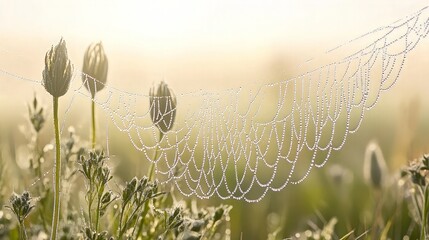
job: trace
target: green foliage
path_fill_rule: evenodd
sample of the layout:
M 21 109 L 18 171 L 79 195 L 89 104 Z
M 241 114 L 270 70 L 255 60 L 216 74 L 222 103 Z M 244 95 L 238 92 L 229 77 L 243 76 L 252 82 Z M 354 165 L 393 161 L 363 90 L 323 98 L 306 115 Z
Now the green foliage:
M 23 223 L 24 221 L 30 213 L 34 206 L 31 202 L 32 199 L 30 195 L 27 191 L 25 191 L 20 195 L 14 193 L 9 200 L 10 206 L 5 206 L 8 208 L 14 213 L 19 223 Z
M 407 179 L 413 183 L 409 186 L 417 191 L 412 191 L 409 199 L 410 199 L 411 204 L 409 204 L 410 207 L 417 224 L 420 226 L 420 239 L 429 239 L 429 224 L 428 220 L 429 214 L 429 187 L 428 183 L 429 179 L 428 173 L 429 169 L 429 156 L 423 156 L 422 158 L 416 161 L 412 162 L 408 168 L 402 172 L 403 177 L 410 177 Z
M 32 203 L 32 199 L 30 195 L 27 191 L 24 191 L 21 195 L 15 194 L 14 192 L 9 201 L 10 206 L 5 206 L 8 208 L 13 212 L 17 219 L 19 226 L 20 235 L 20 239 L 27 239 L 27 234 L 25 228 L 24 221 L 29 215 L 32 210 L 33 210 L 34 206 Z
M 191 209 L 184 203 L 175 201 L 173 195 L 174 190 L 167 191 L 156 182 L 145 176 L 140 178 L 134 177 L 129 181 L 122 184 L 120 179 L 116 179 L 109 164 L 109 157 L 101 150 L 94 150 L 78 140 L 73 128 L 69 128 L 69 137 L 63 140 L 62 151 L 63 161 L 61 186 L 62 192 L 61 215 L 57 238 L 63 240 L 73 240 L 82 239 L 95 240 L 130 239 L 224 239 L 229 230 L 228 220 L 231 207 L 227 205 L 222 205 L 217 207 L 197 208 L 195 203 Z M 52 216 L 52 188 L 46 175 L 49 165 L 46 166 L 46 159 L 53 160 L 52 147 L 50 143 L 41 143 L 40 136 L 44 129 L 45 115 L 39 100 L 35 97 L 28 106 L 28 115 L 30 126 L 33 131 L 25 132 L 29 141 L 28 146 L 30 155 L 28 156 L 29 168 L 22 171 L 28 171 L 30 180 L 34 182 L 29 189 L 36 197 L 37 201 L 32 200 L 29 191 L 24 191 L 22 195 L 13 194 L 5 211 L 0 211 L 0 239 L 30 239 L 35 238 L 47 240 L 51 230 L 49 226 Z M 0 161 L 0 184 L 5 183 L 3 161 Z M 17 226 L 14 222 L 9 213 L 16 215 Z M 3 192 L 0 192 L 0 204 L 3 203 Z
M 88 206 L 88 211 L 89 223 L 90 227 L 98 230 L 99 226 L 99 218 L 104 215 L 108 206 L 113 202 L 116 198 L 111 191 L 106 191 L 105 189 L 106 185 L 113 177 L 110 172 L 110 169 L 107 167 L 105 162 L 107 159 L 103 152 L 93 152 L 91 151 L 88 158 L 85 158 L 85 156 L 81 155 L 78 163 L 80 166 L 78 171 L 83 175 L 86 183 L 86 194 L 85 198 L 87 202 Z

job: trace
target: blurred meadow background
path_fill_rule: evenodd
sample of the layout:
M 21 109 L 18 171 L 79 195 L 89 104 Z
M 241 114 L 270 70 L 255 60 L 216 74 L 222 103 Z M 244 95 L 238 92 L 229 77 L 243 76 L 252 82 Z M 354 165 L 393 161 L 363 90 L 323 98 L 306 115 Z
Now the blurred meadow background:
M 109 61 L 108 85 L 126 91 L 147 94 L 154 83 L 165 80 L 177 94 L 199 90 L 216 91 L 249 86 L 253 87 L 290 78 L 308 71 L 305 60 L 315 57 L 315 67 L 327 64 L 331 60 L 324 58 L 325 51 L 376 28 L 387 25 L 419 10 L 427 5 L 428 1 L 403 1 L 397 0 L 363 1 L 317 0 L 289 1 L 119 1 L 108 0 L 46 1 L 0 0 L 0 69 L 31 79 L 41 80 L 45 52 L 62 37 L 66 40 L 70 60 L 78 70 L 82 69 L 83 52 L 91 42 L 102 41 Z M 354 230 L 356 237 L 368 230 L 374 221 L 373 211 L 379 200 L 379 193 L 363 180 L 363 166 L 366 146 L 373 140 L 377 142 L 385 158 L 392 188 L 396 188 L 395 181 L 410 161 L 429 153 L 429 102 L 427 98 L 429 86 L 429 39 L 423 39 L 409 55 L 397 84 L 383 96 L 375 108 L 368 112 L 359 131 L 349 137 L 343 149 L 334 153 L 324 168 L 313 170 L 307 179 L 299 185 L 290 185 L 280 192 L 269 192 L 259 203 L 248 203 L 242 200 L 222 200 L 216 197 L 205 200 L 196 199 L 199 206 L 229 204 L 233 206 L 230 216 L 231 239 L 267 239 L 269 234 L 278 231 L 279 240 L 309 229 L 322 228 L 332 219 L 336 219 L 334 240 Z M 8 167 L 5 180 L 8 191 L 20 192 L 36 180 L 20 175 L 20 169 L 28 167 L 20 155 L 20 146 L 27 142 L 22 127 L 27 124 L 27 105 L 36 93 L 48 110 L 52 107 L 51 98 L 40 85 L 0 75 L 0 147 L 3 160 Z M 148 163 L 132 145 L 127 135 L 117 131 L 106 115 L 100 108 L 98 113 L 99 139 L 109 139 L 109 153 L 118 159 L 114 161 L 114 173 L 125 182 L 141 169 L 141 173 L 147 173 Z M 89 98 L 77 97 L 68 113 L 64 128 L 73 125 L 78 136 L 84 141 L 89 141 L 90 112 Z M 412 226 L 412 218 L 404 206 L 385 196 L 382 201 L 387 202 L 384 210 L 385 224 L 403 218 L 403 223 L 396 224 L 388 234 L 395 240 Z M 49 128 L 41 135 L 45 142 L 51 141 L 54 132 Z M 59 113 L 64 116 L 70 96 L 66 96 Z M 48 111 L 46 127 L 52 125 L 52 114 Z M 191 200 L 175 192 L 176 199 Z M 394 211 L 403 211 L 403 217 L 394 216 Z M 178 102 L 178 112 L 182 108 Z

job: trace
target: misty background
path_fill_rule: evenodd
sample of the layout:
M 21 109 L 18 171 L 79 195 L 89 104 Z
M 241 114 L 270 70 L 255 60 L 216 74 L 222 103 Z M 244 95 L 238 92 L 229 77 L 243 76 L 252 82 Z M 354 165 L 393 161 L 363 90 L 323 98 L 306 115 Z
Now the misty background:
M 70 58 L 76 69 L 81 70 L 84 51 L 91 42 L 102 41 L 109 60 L 108 84 L 122 90 L 147 94 L 151 85 L 164 79 L 177 94 L 201 89 L 211 91 L 250 86 L 259 86 L 269 82 L 285 80 L 308 71 L 305 61 L 314 57 L 314 66 L 326 65 L 325 51 L 383 25 L 384 26 L 415 12 L 428 5 L 428 1 L 403 1 L 399 0 L 363 1 L 318 0 L 288 1 L 150 1 L 79 0 L 67 2 L 50 0 L 45 1 L 1 0 L 0 5 L 0 69 L 29 79 L 40 80 L 46 51 L 62 37 L 66 40 Z M 429 117 L 427 94 L 429 74 L 429 39 L 423 39 L 416 48 L 409 54 L 398 83 L 388 93 L 384 94 L 377 106 L 367 113 L 361 129 L 350 138 L 342 150 L 334 154 L 326 169 L 337 162 L 355 170 L 356 179 L 361 175 L 362 161 L 367 143 L 376 138 L 384 152 L 389 169 L 393 172 L 410 160 L 429 151 L 429 128 L 427 124 Z M 280 193 L 272 193 L 257 205 L 233 201 L 232 222 L 233 239 L 243 236 L 266 236 L 266 231 L 255 218 L 267 219 L 272 218 L 272 212 L 284 217 L 285 233 L 305 224 L 304 220 L 296 221 L 289 216 L 299 216 L 303 218 L 330 203 L 317 188 L 320 184 L 317 172 L 326 173 L 325 169 L 318 169 L 301 185 L 288 187 Z M 35 93 L 44 100 L 48 107 L 51 100 L 40 85 L 5 77 L 0 74 L 0 133 L 2 142 L 25 142 L 17 127 L 26 123 L 27 104 Z M 74 117 L 68 123 L 75 125 L 78 134 L 85 138 L 89 135 L 89 99 L 79 99 L 69 115 Z M 127 137 L 109 127 L 111 134 L 111 152 L 138 166 L 132 159 L 139 154 L 129 143 Z M 108 123 L 100 109 L 101 132 Z M 218 199 L 212 199 L 210 203 L 223 203 Z M 63 115 L 67 104 L 61 104 Z M 53 135 L 46 131 L 46 139 Z

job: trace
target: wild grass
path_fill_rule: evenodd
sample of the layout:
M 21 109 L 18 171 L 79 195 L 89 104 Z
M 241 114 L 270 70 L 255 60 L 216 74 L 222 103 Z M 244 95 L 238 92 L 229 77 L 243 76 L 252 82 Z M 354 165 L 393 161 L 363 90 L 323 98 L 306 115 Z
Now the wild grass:
M 22 175 L 28 176 L 29 180 L 34 182 L 21 194 L 3 191 L 7 185 L 3 161 L 0 161 L 1 204 L 5 206 L 5 211 L 0 211 L 0 239 L 49 239 L 86 239 L 90 240 L 121 239 L 227 239 L 231 236 L 228 223 L 231 206 L 221 205 L 217 207 L 198 207 L 194 202 L 191 207 L 185 202 L 176 201 L 173 195 L 174 190 L 159 186 L 158 182 L 152 180 L 153 171 L 149 170 L 149 176 L 135 177 L 122 183 L 115 178 L 107 156 L 101 146 L 96 144 L 95 109 L 93 100 L 91 111 L 92 118 L 91 141 L 88 145 L 81 143 L 71 127 L 68 138 L 61 138 L 59 128 L 59 118 L 58 109 L 61 97 L 67 92 L 73 67 L 68 59 L 65 41 L 61 39 L 60 43 L 48 51 L 45 58 L 45 69 L 43 73 L 43 84 L 46 90 L 53 98 L 54 146 L 49 142 L 43 144 L 40 140 L 40 133 L 46 129 L 46 113 L 36 96 L 28 106 L 28 118 L 31 131 L 27 132 L 30 142 L 25 147 L 28 151 L 28 167 Z M 151 93 L 151 102 L 156 101 L 157 108 L 151 114 L 154 125 L 159 129 L 160 138 L 173 127 L 176 107 L 166 101 L 174 95 L 164 82 L 155 91 Z M 103 78 L 98 75 L 103 68 L 104 82 L 107 72 L 107 61 L 100 43 L 88 48 L 84 61 L 84 69 L 88 75 Z M 94 98 L 97 91 L 101 90 L 103 85 L 99 85 L 91 76 L 86 85 Z M 45 165 L 48 161 L 53 163 L 53 184 L 46 173 L 50 171 L 51 164 Z M 12 196 L 5 202 L 4 194 Z M 86 75 L 83 80 L 88 81 Z M 50 153 L 55 150 L 55 155 Z M 14 221 L 10 215 L 14 215 Z
M 62 140 L 62 159 L 61 204 L 57 239 L 182 239 L 225 239 L 229 234 L 228 220 L 231 207 L 227 205 L 198 208 L 194 202 L 185 203 L 176 201 L 173 196 L 174 189 L 162 189 L 156 181 L 152 181 L 146 176 L 139 178 L 135 177 L 122 184 L 118 184 L 119 180 L 115 180 L 109 161 L 109 157 L 100 149 L 92 149 L 79 142 L 72 128 L 69 131 L 69 137 Z M 7 184 L 4 173 L 7 169 L 0 160 L 1 185 L 2 184 L 1 204 L 5 206 L 0 215 L 0 239 L 47 239 L 51 232 L 50 222 L 52 218 L 53 208 L 52 203 L 53 187 L 49 182 L 49 176 L 44 173 L 50 169 L 44 164 L 51 156 L 52 147 L 49 142 L 45 144 L 40 142 L 39 135 L 44 129 L 45 115 L 36 97 L 29 106 L 29 121 L 32 128 L 30 142 L 27 146 L 31 153 L 28 157 L 29 165 L 26 171 L 30 180 L 33 179 L 34 183 L 29 189 L 21 194 L 5 192 Z M 15 218 L 6 217 L 8 212 L 13 214 Z M 8 201 L 6 195 L 11 195 Z

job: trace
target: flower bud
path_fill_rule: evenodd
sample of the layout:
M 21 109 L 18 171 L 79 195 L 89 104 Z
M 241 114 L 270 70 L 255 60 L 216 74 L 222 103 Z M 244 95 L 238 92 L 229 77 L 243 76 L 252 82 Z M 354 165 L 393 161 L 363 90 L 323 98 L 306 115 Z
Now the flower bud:
M 91 44 L 87 49 L 85 53 L 83 67 L 83 72 L 87 75 L 82 75 L 82 79 L 86 88 L 91 94 L 93 98 L 97 92 L 103 89 L 105 85 L 107 79 L 108 65 L 108 60 L 105 53 L 101 42 L 95 44 Z
M 161 132 L 161 137 L 165 133 L 169 131 L 173 126 L 176 114 L 176 98 L 172 90 L 168 86 L 167 84 L 162 81 L 157 88 L 153 87 L 151 88 L 149 93 L 150 97 L 150 113 L 152 121 L 155 125 Z
M 28 110 L 30 121 L 32 125 L 34 130 L 38 133 L 43 128 L 45 121 L 45 115 L 43 111 L 44 110 L 43 107 L 38 108 L 38 102 L 36 96 L 34 96 L 33 103 L 34 104 L 28 105 Z
M 364 164 L 364 177 L 366 181 L 376 188 L 381 188 L 385 182 L 386 178 L 387 170 L 386 164 L 382 153 L 380 148 L 375 142 L 372 142 L 367 146 L 366 150 Z
M 31 210 L 35 207 L 32 203 L 32 199 L 30 195 L 27 191 L 24 191 L 22 195 L 19 195 L 15 193 L 12 195 L 9 201 L 11 205 L 12 206 L 5 206 L 8 208 L 15 214 L 19 222 L 22 223 L 26 217 L 30 214 Z
M 217 208 L 215 212 L 213 217 L 213 221 L 214 223 L 220 220 L 224 214 L 225 211 L 223 207 L 221 206 Z
M 64 95 L 68 91 L 72 75 L 73 68 L 68 57 L 66 45 L 65 41 L 61 38 L 60 42 L 54 47 L 52 46 L 50 50 L 46 53 L 45 58 L 45 68 L 42 73 L 43 79 L 43 85 L 47 91 L 54 97 L 59 97 Z
M 111 202 L 112 196 L 113 193 L 110 191 L 106 192 L 105 192 L 102 197 L 101 202 L 102 204 L 106 204 L 110 202 Z

